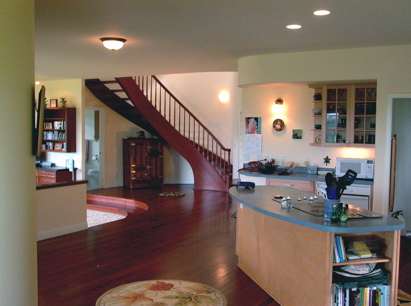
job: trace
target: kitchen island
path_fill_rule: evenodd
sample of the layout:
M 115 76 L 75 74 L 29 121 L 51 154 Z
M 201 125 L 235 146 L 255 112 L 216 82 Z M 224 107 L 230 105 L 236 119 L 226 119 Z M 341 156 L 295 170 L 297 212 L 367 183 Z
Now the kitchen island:
M 282 208 L 278 200 L 274 196 L 290 197 L 293 205 L 301 207 L 305 205 L 311 205 L 313 201 L 303 200 L 314 194 L 287 187 L 265 186 L 258 186 L 254 189 L 246 189 L 234 187 L 230 188 L 230 195 L 237 203 L 237 226 L 236 249 L 238 257 L 238 266 L 278 302 L 284 305 L 330 305 L 332 294 L 332 275 L 333 267 L 340 264 L 333 263 L 333 254 L 335 235 L 341 235 L 346 239 L 369 237 L 377 238 L 384 243 L 383 257 L 363 259 L 350 261 L 349 264 L 360 263 L 381 262 L 391 274 L 389 280 L 392 306 L 396 297 L 398 274 L 400 230 L 404 227 L 404 222 L 387 216 L 365 219 L 350 219 L 346 222 L 331 223 L 324 220 L 322 216 L 317 216 L 292 207 Z M 317 199 L 316 205 L 322 206 L 322 199 Z

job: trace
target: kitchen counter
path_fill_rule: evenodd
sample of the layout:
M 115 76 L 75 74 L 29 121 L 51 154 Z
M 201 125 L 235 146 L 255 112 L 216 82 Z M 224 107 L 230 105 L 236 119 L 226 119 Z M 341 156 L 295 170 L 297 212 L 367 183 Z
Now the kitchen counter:
M 345 239 L 366 239 L 370 236 L 385 242 L 386 248 L 380 250 L 383 257 L 354 260 L 342 264 L 368 263 L 377 262 L 382 263 L 391 275 L 389 282 L 391 300 L 390 305 L 394 305 L 394 301 L 397 294 L 398 282 L 398 272 L 400 237 L 400 231 L 405 225 L 403 221 L 386 216 L 378 218 L 348 220 L 347 222 L 330 223 L 324 220 L 323 216 L 315 216 L 293 208 L 281 208 L 281 204 L 273 200 L 274 195 L 290 196 L 294 205 L 309 205 L 309 201 L 297 201 L 298 198 L 314 196 L 313 194 L 288 187 L 278 186 L 258 186 L 253 189 L 245 189 L 241 187 L 231 187 L 229 191 L 230 196 L 237 202 L 236 254 L 238 255 L 238 266 L 274 299 L 282 305 L 331 305 L 332 289 L 332 272 L 335 266 L 333 258 L 335 235 L 340 235 Z M 321 206 L 322 200 L 318 199 L 317 204 Z
M 323 200 L 320 196 L 316 201 L 303 200 L 304 197 L 314 196 L 313 194 L 295 189 L 290 187 L 264 186 L 256 186 L 255 189 L 247 189 L 240 187 L 231 187 L 229 191 L 230 196 L 238 202 L 252 209 L 265 215 L 307 227 L 327 232 L 350 233 L 354 233 L 378 231 L 382 230 L 387 231 L 401 230 L 405 225 L 404 221 L 387 216 L 383 216 L 379 218 L 350 219 L 346 222 L 332 223 L 324 220 L 322 216 L 316 216 L 300 210 L 293 207 L 289 208 L 281 208 L 280 200 L 274 199 L 274 195 L 280 195 L 284 197 L 290 196 L 292 204 L 306 206 L 314 204 L 323 205 Z M 353 207 L 349 206 L 352 211 L 364 212 L 368 211 Z M 298 198 L 303 199 L 298 202 Z
M 299 173 L 287 175 L 269 174 L 265 174 L 258 172 L 251 172 L 246 170 L 242 170 L 238 173 L 245 176 L 260 178 L 273 178 L 287 180 L 294 180 L 311 181 L 315 182 L 319 181 L 324 182 L 325 180 L 325 175 L 312 175 L 303 173 Z M 354 183 L 356 184 L 369 185 L 373 185 L 373 180 L 357 179 L 356 179 Z

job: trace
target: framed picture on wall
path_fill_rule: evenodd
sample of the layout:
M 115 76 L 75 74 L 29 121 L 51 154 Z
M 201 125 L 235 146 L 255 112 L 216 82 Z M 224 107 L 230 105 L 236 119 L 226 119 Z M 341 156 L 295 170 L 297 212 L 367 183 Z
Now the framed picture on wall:
M 302 129 L 293 129 L 292 134 L 292 139 L 302 139 Z

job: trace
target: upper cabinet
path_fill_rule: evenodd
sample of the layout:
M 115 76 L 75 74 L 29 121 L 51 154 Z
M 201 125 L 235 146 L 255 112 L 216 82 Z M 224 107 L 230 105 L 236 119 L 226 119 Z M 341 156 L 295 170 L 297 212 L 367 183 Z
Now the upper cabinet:
M 42 152 L 76 152 L 76 108 L 48 108 L 44 109 L 43 137 L 42 142 Z
M 309 86 L 315 90 L 313 105 L 313 114 L 314 120 L 313 133 L 313 143 L 310 145 L 319 146 L 346 146 L 369 147 L 374 147 L 375 141 L 376 105 L 376 84 L 359 84 L 347 85 L 315 85 Z

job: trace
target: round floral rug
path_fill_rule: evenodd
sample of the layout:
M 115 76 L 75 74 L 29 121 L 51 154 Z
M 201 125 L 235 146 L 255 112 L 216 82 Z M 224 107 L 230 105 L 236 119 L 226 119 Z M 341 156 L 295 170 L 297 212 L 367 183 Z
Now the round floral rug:
M 226 299 L 221 292 L 213 288 L 203 284 L 188 281 L 178 280 L 150 280 L 136 282 L 123 285 L 110 290 L 102 295 L 96 302 L 96 306 L 121 306 L 126 305 L 149 306 L 164 306 L 173 305 L 178 306 L 188 305 L 192 306 L 197 305 L 212 306 L 227 305 Z

